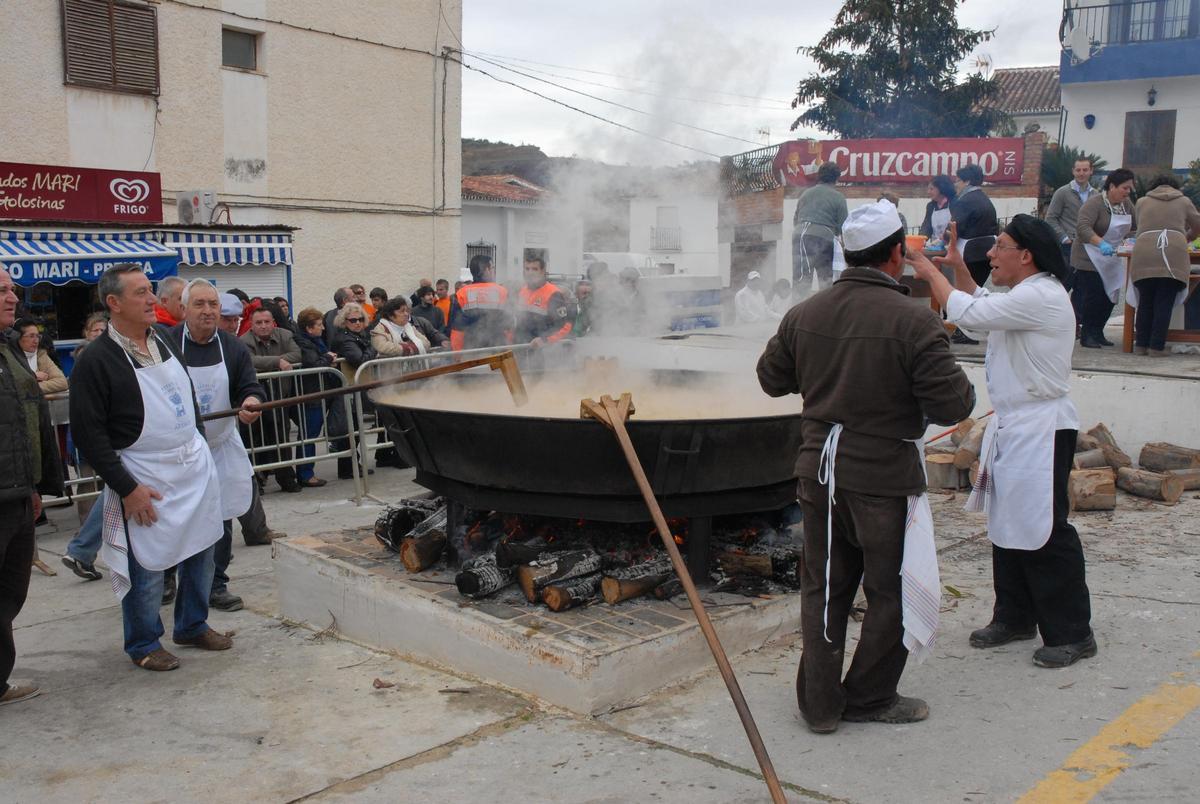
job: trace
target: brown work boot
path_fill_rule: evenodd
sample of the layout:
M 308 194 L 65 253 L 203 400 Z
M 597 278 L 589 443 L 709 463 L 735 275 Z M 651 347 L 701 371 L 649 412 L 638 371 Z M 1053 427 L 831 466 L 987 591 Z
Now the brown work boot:
M 139 659 L 131 659 L 138 667 L 149 670 L 162 672 L 174 670 L 179 667 L 180 663 L 177 657 L 162 648 L 159 648 L 144 656 Z
M 889 707 L 885 709 L 863 714 L 857 714 L 843 713 L 842 719 L 849 722 L 878 722 L 890 724 L 903 724 L 924 721 L 929 716 L 929 708 L 925 701 L 917 698 L 910 698 L 898 695 L 896 701 Z
M 205 650 L 214 651 L 228 650 L 232 647 L 233 641 L 231 637 L 219 633 L 209 628 L 198 636 L 187 638 L 174 637 L 173 641 L 176 645 L 195 647 Z
M 40 689 L 36 685 L 30 684 L 24 684 L 20 685 L 10 685 L 6 691 L 0 697 L 0 706 L 16 703 L 28 700 L 35 697 L 40 694 Z
M 243 533 L 244 541 L 247 546 L 251 546 L 266 545 L 277 539 L 282 539 L 287 538 L 287 533 L 276 531 L 272 529 L 268 529 L 262 533 L 256 536 L 250 536 Z

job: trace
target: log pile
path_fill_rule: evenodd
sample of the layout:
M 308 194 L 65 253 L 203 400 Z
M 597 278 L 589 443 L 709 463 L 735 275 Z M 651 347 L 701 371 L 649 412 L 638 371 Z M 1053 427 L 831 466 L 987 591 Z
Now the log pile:
M 1132 467 L 1132 459 L 1120 449 L 1110 430 L 1103 423 L 1099 423 L 1091 429 L 1086 434 L 1097 443 L 1097 449 L 1101 450 L 1104 455 L 1107 464 L 1115 470 L 1125 467 Z
M 1116 485 L 1123 490 L 1135 495 L 1173 505 L 1179 501 L 1183 492 L 1183 481 L 1177 476 L 1124 467 L 1117 470 Z
M 1157 472 L 1162 472 L 1170 470 L 1187 470 L 1200 468 L 1200 450 L 1183 447 L 1164 442 L 1151 442 L 1144 445 L 1139 456 L 1138 464 L 1141 469 Z
M 1113 510 L 1116 505 L 1116 490 L 1114 470 L 1106 466 L 1102 468 L 1073 470 L 1070 475 L 1069 491 L 1071 510 L 1078 511 Z
M 601 566 L 601 559 L 599 554 L 589 548 L 558 553 L 545 553 L 532 562 L 519 566 L 516 572 L 517 582 L 528 601 L 532 603 L 541 599 L 542 591 L 547 587 L 553 585 L 561 585 L 566 582 L 599 573 Z

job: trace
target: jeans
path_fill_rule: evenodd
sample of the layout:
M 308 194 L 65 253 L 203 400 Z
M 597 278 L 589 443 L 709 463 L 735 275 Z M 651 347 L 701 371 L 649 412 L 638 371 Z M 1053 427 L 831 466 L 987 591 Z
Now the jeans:
M 323 429 L 324 421 L 322 406 L 318 403 L 305 405 L 303 411 L 303 426 L 301 430 L 302 437 L 306 439 L 317 437 Z M 296 466 L 296 474 L 301 483 L 314 477 L 314 463 L 307 463 Z M 309 458 L 314 457 L 316 453 L 316 443 L 301 446 L 302 456 Z
M 67 556 L 87 565 L 94 564 L 102 543 L 103 499 L 101 496 L 91 508 L 79 530 L 67 546 L 66 551 Z
M 1169 277 L 1154 277 L 1139 280 L 1134 283 L 1139 297 L 1135 320 L 1135 345 L 1160 351 L 1165 350 L 1167 336 L 1176 296 L 1183 286 L 1181 282 Z
M 32 502 L 30 496 L 23 499 L 0 503 L 0 696 L 8 690 L 8 681 L 16 659 L 12 625 L 27 597 L 34 552 L 34 522 Z
M 159 612 L 162 605 L 164 573 L 141 568 L 132 549 L 128 553 L 129 574 L 132 587 L 122 600 L 125 652 L 135 661 L 162 647 L 160 642 L 164 629 Z M 174 606 L 174 639 L 195 638 L 207 630 L 208 604 L 214 570 L 214 545 L 177 564 L 178 590 Z

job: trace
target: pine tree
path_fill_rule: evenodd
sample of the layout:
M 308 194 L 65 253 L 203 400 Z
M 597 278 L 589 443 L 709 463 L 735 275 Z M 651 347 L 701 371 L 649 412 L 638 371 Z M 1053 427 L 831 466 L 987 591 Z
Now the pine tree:
M 994 32 L 964 29 L 957 26 L 956 9 L 959 0 L 846 0 L 829 30 L 816 46 L 798 49 L 815 60 L 819 72 L 799 82 L 793 108 L 809 106 L 792 125 L 792 131 L 803 124 L 847 138 L 985 136 L 1008 118 L 1004 113 L 987 105 L 999 90 L 995 83 L 976 72 L 960 83 L 955 72 L 963 59 L 981 43 L 990 40 Z

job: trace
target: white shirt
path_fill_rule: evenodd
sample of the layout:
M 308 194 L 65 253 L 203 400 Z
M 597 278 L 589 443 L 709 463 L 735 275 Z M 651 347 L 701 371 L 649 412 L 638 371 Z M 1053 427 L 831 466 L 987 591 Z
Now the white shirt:
M 734 301 L 736 323 L 754 323 L 781 318 L 781 315 L 770 309 L 763 293 L 754 289 L 747 285 L 737 292 Z
M 1063 285 L 1049 273 L 1039 273 L 1024 280 L 1006 293 L 993 293 L 978 287 L 973 296 L 958 290 L 953 291 L 947 301 L 947 320 L 970 330 L 981 330 L 989 333 L 985 362 L 988 391 L 993 407 L 1002 414 L 1026 403 L 1061 400 L 1057 413 L 1057 429 L 1078 429 L 1077 413 L 1068 396 L 1075 327 L 1074 313 Z
M 793 300 L 790 294 L 783 296 L 773 295 L 769 305 L 769 309 L 780 317 L 781 317 L 794 306 Z

